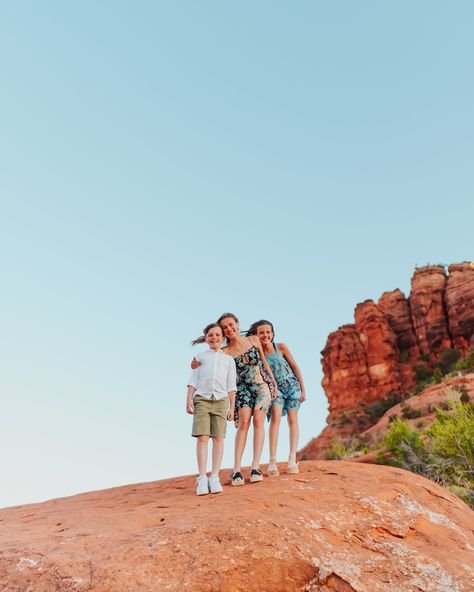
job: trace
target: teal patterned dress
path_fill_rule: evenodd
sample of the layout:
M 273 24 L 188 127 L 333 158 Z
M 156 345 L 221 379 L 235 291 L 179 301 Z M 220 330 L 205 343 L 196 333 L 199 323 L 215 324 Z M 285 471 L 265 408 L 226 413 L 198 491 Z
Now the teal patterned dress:
M 287 361 L 278 349 L 277 343 L 274 343 L 275 352 L 265 356 L 277 383 L 278 391 L 277 396 L 272 402 L 272 406 L 277 405 L 283 407 L 282 416 L 286 415 L 288 410 L 293 409 L 298 410 L 301 402 L 301 389 L 299 381 L 291 369 Z

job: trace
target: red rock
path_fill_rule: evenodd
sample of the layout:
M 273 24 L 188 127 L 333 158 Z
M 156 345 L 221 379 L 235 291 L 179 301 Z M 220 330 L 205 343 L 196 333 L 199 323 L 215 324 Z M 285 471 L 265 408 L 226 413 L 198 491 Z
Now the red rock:
M 245 592 L 258 590 L 262 592 L 386 592 L 423 590 L 441 592 L 469 592 L 473 584 L 474 513 L 459 499 L 435 484 L 408 472 L 389 467 L 333 461 L 301 463 L 301 474 L 265 480 L 261 483 L 235 488 L 225 485 L 223 494 L 198 497 L 194 494 L 194 477 L 185 477 L 94 492 L 48 502 L 0 511 L 0 589 L 4 592 Z
M 396 345 L 397 338 L 389 323 L 387 318 L 372 300 L 368 300 L 358 305 L 355 310 L 355 327 L 366 354 L 367 364 L 367 372 L 369 380 L 369 396 L 365 397 L 365 402 L 372 402 L 391 391 L 398 391 L 402 387 L 399 372 L 399 352 Z
M 369 395 L 369 380 L 366 353 L 355 325 L 345 325 L 336 331 L 330 334 L 322 354 L 322 364 L 324 375 L 322 384 L 328 399 L 330 413 L 335 413 L 341 410 L 354 407 L 359 399 Z M 341 393 L 345 393 L 345 397 L 340 397 Z
M 453 343 L 453 347 L 458 350 L 464 355 L 468 353 L 474 346 L 474 263 L 463 263 L 461 264 L 454 264 L 449 266 L 449 273 L 445 295 L 446 308 L 449 321 L 449 329 Z
M 383 312 L 396 336 L 397 347 L 401 354 L 405 354 L 406 362 L 416 362 L 419 356 L 419 350 L 412 323 L 410 305 L 409 301 L 399 289 L 383 293 L 378 302 L 379 309 Z
M 442 266 L 427 266 L 416 269 L 412 279 L 410 298 L 412 320 L 420 351 L 424 355 L 428 356 L 431 360 L 435 360 L 442 351 L 452 346 L 448 330 L 448 323 L 445 312 L 444 296 L 447 280 L 445 271 Z
M 319 458 L 335 437 L 355 436 L 367 428 L 369 417 L 365 416 L 360 404 L 371 405 L 392 391 L 403 397 L 415 390 L 414 374 L 416 366 L 424 362 L 419 359 L 421 354 L 432 362 L 438 361 L 442 351 L 453 346 L 465 355 L 474 345 L 474 263 L 450 265 L 448 281 L 443 266 L 429 266 L 417 269 L 413 275 L 410 299 L 406 299 L 400 289 L 383 293 L 377 305 L 371 299 L 358 305 L 355 311 L 355 325 L 346 325 L 330 334 L 322 354 L 323 379 L 322 384 L 329 402 L 329 412 L 326 429 L 300 451 L 300 456 Z

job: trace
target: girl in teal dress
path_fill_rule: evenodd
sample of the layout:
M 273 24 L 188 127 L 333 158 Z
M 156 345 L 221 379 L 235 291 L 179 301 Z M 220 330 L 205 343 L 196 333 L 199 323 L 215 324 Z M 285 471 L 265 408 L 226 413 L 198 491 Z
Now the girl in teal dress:
M 298 413 L 301 402 L 306 400 L 305 389 L 301 372 L 288 347 L 283 343 L 274 343 L 274 329 L 272 323 L 266 320 L 261 320 L 252 324 L 246 335 L 255 335 L 260 339 L 265 357 L 271 369 L 277 384 L 278 390 L 277 396 L 271 403 L 269 438 L 270 444 L 270 460 L 267 473 L 271 476 L 279 476 L 279 471 L 276 461 L 278 438 L 281 417 L 287 415 L 288 419 L 290 444 L 290 451 L 287 469 L 288 473 L 299 473 L 296 457 L 299 436 Z

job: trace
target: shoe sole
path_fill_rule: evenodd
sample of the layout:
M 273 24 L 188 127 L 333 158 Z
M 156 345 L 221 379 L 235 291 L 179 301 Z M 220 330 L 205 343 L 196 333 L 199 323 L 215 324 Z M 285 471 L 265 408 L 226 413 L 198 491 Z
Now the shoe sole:
M 236 487 L 237 486 L 242 486 L 246 483 L 244 482 L 246 481 L 238 479 L 240 480 L 231 481 L 232 486 Z
M 250 477 L 250 483 L 254 483 L 263 481 L 263 476 L 260 476 L 256 477 Z
M 214 491 L 210 491 L 211 494 L 215 494 L 222 493 L 223 491 L 223 489 L 221 489 Z
M 199 496 L 208 495 L 209 493 L 209 491 L 205 492 L 199 493 L 196 494 Z
M 297 474 L 299 473 L 299 469 L 297 468 L 293 468 L 295 469 L 287 469 L 287 474 Z
M 269 477 L 276 477 L 280 476 L 280 474 L 279 470 L 275 470 L 277 471 L 268 471 L 268 473 L 267 473 Z

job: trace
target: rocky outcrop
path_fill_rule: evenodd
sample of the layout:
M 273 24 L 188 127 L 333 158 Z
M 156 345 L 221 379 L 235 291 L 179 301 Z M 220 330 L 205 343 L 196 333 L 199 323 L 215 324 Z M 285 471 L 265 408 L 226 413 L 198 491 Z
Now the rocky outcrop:
M 356 325 L 345 325 L 329 335 L 325 348 L 322 353 L 322 363 L 324 376 L 322 384 L 328 398 L 330 413 L 335 413 L 348 407 L 354 407 L 361 396 L 366 396 L 369 390 L 369 381 L 367 363 L 364 347 L 355 326 Z M 338 395 L 342 392 L 347 394 L 344 399 Z
M 358 305 L 355 310 L 355 327 L 363 346 L 367 367 L 369 386 L 368 393 L 364 400 L 369 403 L 379 398 L 381 394 L 400 389 L 401 385 L 398 366 L 399 356 L 396 345 L 396 336 L 383 312 L 372 300 L 368 300 Z
M 410 302 L 399 289 L 383 293 L 378 302 L 378 307 L 386 318 L 396 336 L 397 351 L 406 353 L 405 360 L 413 362 L 417 360 L 419 356 L 419 350 L 411 318 Z
M 229 592 L 256 590 L 263 592 L 421 592 L 471 592 L 473 583 L 474 513 L 458 498 L 431 482 L 405 471 L 388 467 L 341 462 L 302 462 L 300 475 L 286 475 L 257 484 L 236 488 L 225 485 L 223 494 L 198 497 L 194 494 L 194 478 L 186 477 L 145 484 L 134 485 L 0 511 L 0 589 L 4 592 Z
M 445 313 L 444 296 L 447 280 L 444 266 L 428 266 L 416 269 L 411 282 L 410 304 L 411 306 L 412 320 L 420 351 L 424 355 L 431 359 L 435 359 L 440 352 L 452 346 L 448 328 L 448 320 Z
M 371 421 L 371 415 L 363 412 L 367 407 L 394 393 L 401 398 L 415 390 L 415 371 L 418 366 L 432 366 L 454 347 L 461 355 L 466 355 L 474 346 L 474 263 L 463 263 L 450 265 L 447 274 L 444 267 L 439 265 L 417 268 L 412 278 L 410 295 L 407 299 L 399 289 L 383 293 L 377 304 L 369 299 L 355 308 L 355 324 L 344 325 L 330 335 L 322 352 L 322 364 L 324 376 L 322 384 L 329 402 L 329 414 L 326 427 L 321 434 L 302 450 L 300 456 L 306 455 L 316 459 L 336 435 L 344 437 L 348 434 L 357 434 L 369 427 L 366 423 Z
M 474 346 L 474 264 L 470 263 L 464 263 L 462 264 L 454 264 L 449 266 L 449 274 L 445 294 L 445 300 L 449 326 L 449 332 L 451 336 L 453 347 L 464 354 L 468 353 Z

